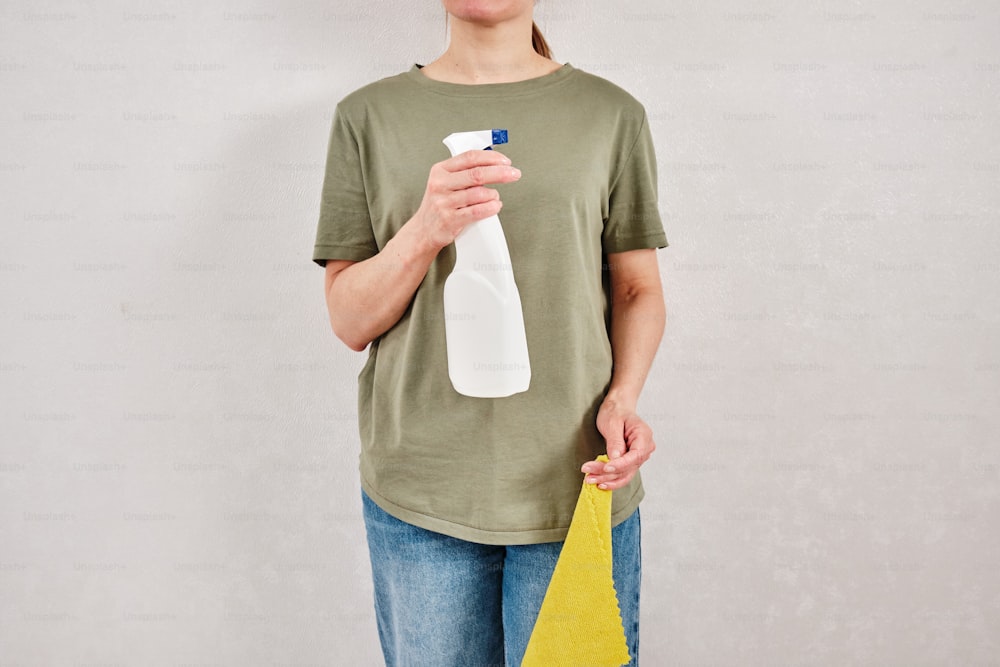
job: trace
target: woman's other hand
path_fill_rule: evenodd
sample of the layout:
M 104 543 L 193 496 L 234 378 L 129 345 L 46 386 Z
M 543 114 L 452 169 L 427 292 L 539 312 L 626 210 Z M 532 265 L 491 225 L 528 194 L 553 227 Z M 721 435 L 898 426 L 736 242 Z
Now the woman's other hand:
M 615 490 L 626 486 L 632 479 L 642 464 L 648 460 L 656 447 L 650 426 L 638 416 L 632 407 L 623 405 L 609 397 L 604 400 L 598 412 L 596 423 L 598 429 L 607 442 L 608 463 L 597 461 L 589 461 L 582 466 L 582 472 L 587 473 L 586 482 L 597 484 L 600 489 Z

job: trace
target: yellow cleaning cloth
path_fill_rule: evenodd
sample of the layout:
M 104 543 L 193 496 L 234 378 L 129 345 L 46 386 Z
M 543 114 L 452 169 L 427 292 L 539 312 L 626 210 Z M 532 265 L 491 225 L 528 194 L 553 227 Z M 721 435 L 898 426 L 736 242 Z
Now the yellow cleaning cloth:
M 567 535 L 545 596 L 522 662 L 522 667 L 574 667 L 578 666 L 615 667 L 628 663 L 630 659 L 612 575 L 611 529 L 610 524 L 612 491 L 598 489 L 596 485 L 584 483 Z M 607 463 L 607 456 L 602 455 L 596 458 Z

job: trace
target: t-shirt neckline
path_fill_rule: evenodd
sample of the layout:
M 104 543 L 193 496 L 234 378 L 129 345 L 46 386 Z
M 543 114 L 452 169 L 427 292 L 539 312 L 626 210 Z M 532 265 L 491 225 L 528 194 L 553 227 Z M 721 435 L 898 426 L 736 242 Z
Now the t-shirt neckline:
M 553 71 L 543 75 L 519 81 L 499 83 L 469 84 L 464 84 L 440 81 L 424 75 L 419 69 L 423 66 L 416 63 L 403 75 L 409 80 L 422 88 L 432 92 L 458 97 L 483 97 L 519 95 L 538 91 L 562 83 L 576 70 L 570 63 L 566 62 Z

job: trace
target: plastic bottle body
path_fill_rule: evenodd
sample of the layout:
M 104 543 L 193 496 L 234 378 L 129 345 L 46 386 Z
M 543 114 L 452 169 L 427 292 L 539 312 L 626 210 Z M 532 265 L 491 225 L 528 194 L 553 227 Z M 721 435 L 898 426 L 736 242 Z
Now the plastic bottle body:
M 505 397 L 528 390 L 530 382 L 530 365 L 521 303 L 503 230 L 498 216 L 494 215 L 467 226 L 456 239 L 456 265 L 444 284 L 444 313 L 449 377 L 456 392 L 467 396 L 490 398 Z M 465 135 L 480 135 L 473 140 L 482 141 L 487 132 L 453 134 L 445 142 L 454 155 L 467 149 L 460 140 Z

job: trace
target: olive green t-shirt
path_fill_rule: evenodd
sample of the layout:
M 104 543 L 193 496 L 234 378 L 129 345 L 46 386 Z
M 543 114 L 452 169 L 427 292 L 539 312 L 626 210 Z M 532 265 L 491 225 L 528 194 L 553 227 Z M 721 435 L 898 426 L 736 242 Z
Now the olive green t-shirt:
M 504 205 L 500 215 L 522 304 L 532 377 L 528 391 L 502 398 L 472 398 L 455 392 L 448 375 L 442 288 L 455 262 L 454 243 L 439 252 L 399 322 L 370 344 L 366 362 L 358 377 L 358 408 L 361 442 L 360 469 L 362 489 L 386 512 L 411 524 L 469 541 L 491 544 L 526 544 L 564 540 L 583 481 L 580 465 L 607 451 L 594 420 L 611 378 L 609 253 L 668 246 L 657 206 L 657 177 L 653 143 L 644 107 L 620 86 L 567 64 L 546 75 L 513 83 L 469 85 L 435 81 L 416 66 L 353 91 L 338 103 L 333 116 L 313 260 L 324 267 L 327 259 L 365 260 L 378 253 L 420 206 L 432 164 L 451 157 L 442 140 L 452 132 L 507 129 L 510 143 L 498 147 L 523 173 L 518 182 L 496 185 Z M 628 486 L 613 492 L 612 526 L 631 515 L 644 495 L 638 474 Z

